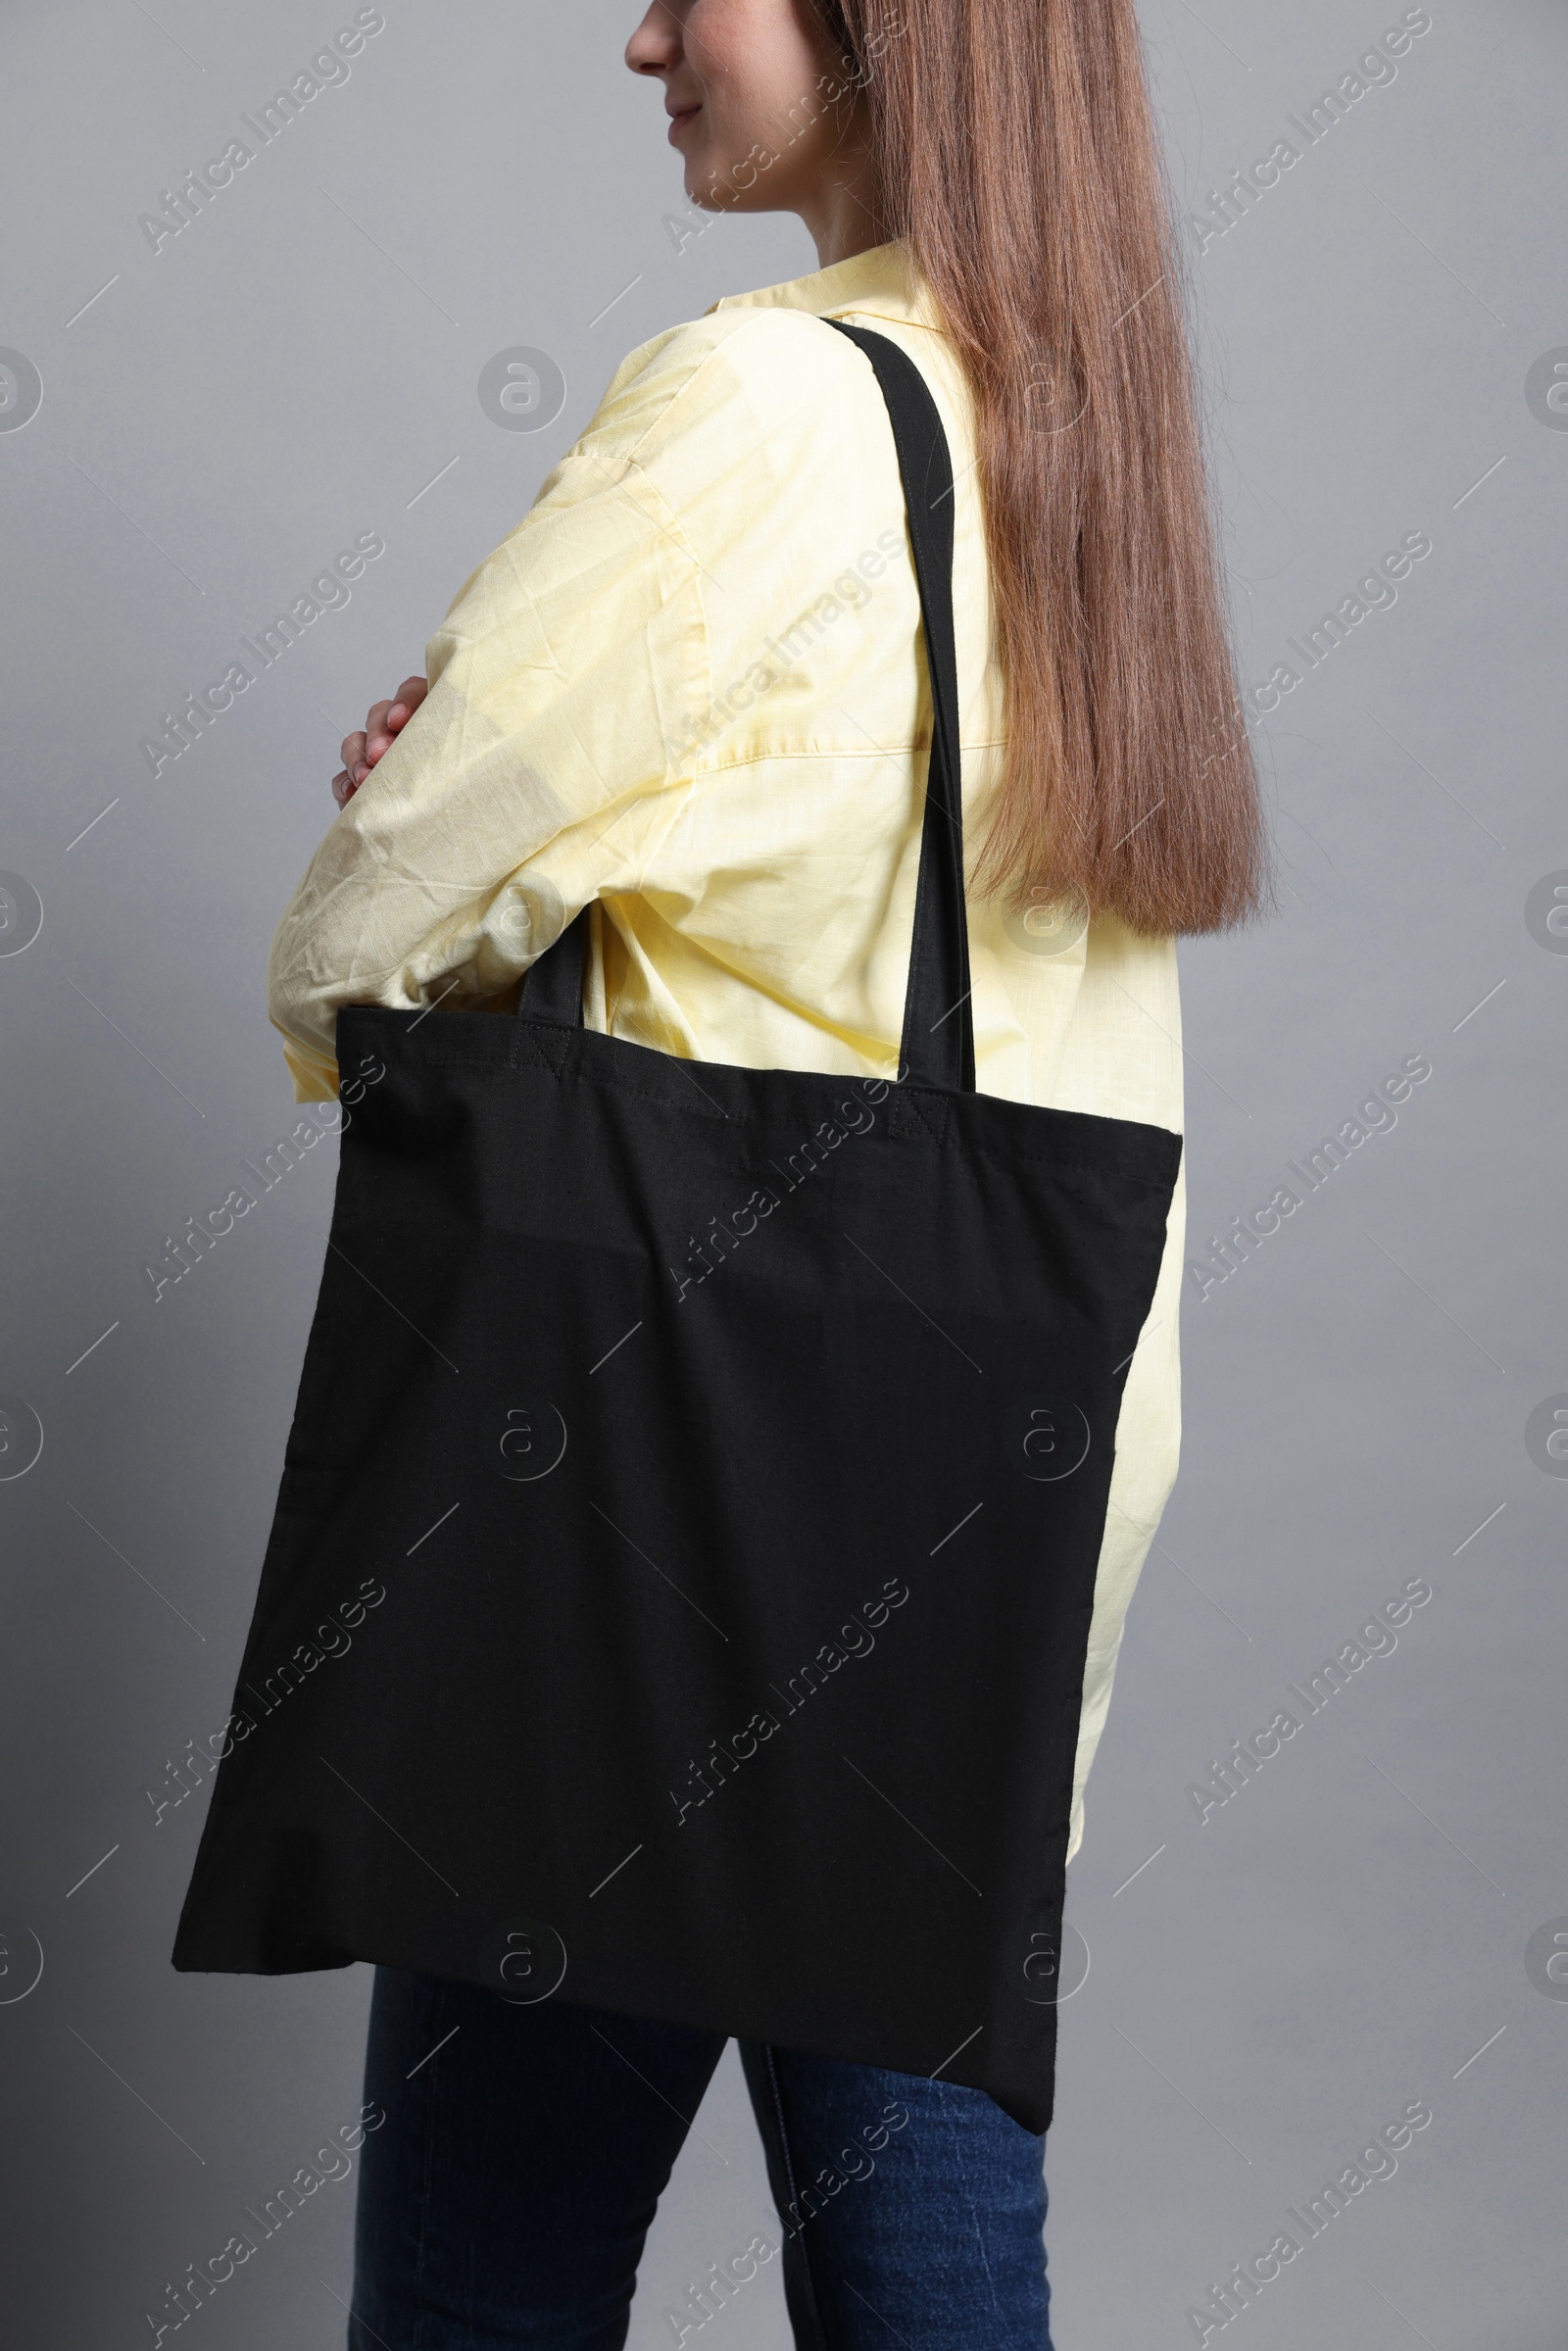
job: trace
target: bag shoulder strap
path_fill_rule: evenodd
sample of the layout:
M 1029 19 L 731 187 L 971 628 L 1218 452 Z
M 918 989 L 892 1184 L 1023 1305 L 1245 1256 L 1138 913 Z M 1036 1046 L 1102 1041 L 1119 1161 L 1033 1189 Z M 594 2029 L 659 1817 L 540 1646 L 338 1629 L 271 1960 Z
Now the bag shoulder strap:
M 964 900 L 961 791 L 952 583 L 955 504 L 951 455 L 939 413 L 919 368 L 891 338 L 836 319 L 823 320 L 858 346 L 874 370 L 892 425 L 906 506 L 921 613 L 932 708 L 932 726 L 902 1044 L 902 1078 L 951 1091 L 974 1092 L 975 1076 L 966 911 Z M 518 1013 L 567 1026 L 580 1024 L 587 906 L 531 966 L 519 1001 Z
M 890 415 L 904 492 L 921 611 L 932 710 L 932 727 L 902 1048 L 903 1077 L 949 1090 L 974 1092 L 975 1080 L 963 856 L 956 674 L 952 593 L 955 487 L 948 442 L 934 400 L 917 366 L 895 341 L 869 330 L 828 320 L 861 349 L 875 372 Z
M 585 905 L 527 970 L 517 1007 L 517 1015 L 569 1027 L 583 1025 L 582 1005 L 590 906 Z

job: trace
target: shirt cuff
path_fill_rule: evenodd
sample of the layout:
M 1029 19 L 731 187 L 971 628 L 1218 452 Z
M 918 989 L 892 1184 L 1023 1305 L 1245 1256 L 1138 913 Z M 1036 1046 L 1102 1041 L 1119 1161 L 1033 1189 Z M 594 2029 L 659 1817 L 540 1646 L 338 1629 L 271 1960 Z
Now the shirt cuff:
M 314 1102 L 336 1099 L 339 1094 L 339 1074 L 335 1060 L 319 1055 L 285 1036 L 283 1043 L 283 1054 L 294 1088 L 294 1100 L 299 1102 Z

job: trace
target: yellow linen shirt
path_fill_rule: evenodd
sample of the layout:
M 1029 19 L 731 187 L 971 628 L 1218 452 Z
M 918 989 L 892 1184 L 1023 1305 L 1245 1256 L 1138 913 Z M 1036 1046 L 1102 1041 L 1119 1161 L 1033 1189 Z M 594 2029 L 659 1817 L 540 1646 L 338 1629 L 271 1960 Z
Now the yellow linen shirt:
M 276 930 L 269 960 L 269 1004 L 301 1102 L 335 1095 L 334 1021 L 340 1004 L 492 1009 L 581 906 L 596 902 L 583 1000 L 589 1027 L 675 1054 L 736 1065 L 891 1076 L 897 1071 L 919 849 L 930 708 L 900 478 L 885 402 L 864 357 L 818 318 L 859 320 L 900 343 L 920 367 L 944 420 L 955 467 L 955 609 L 964 825 L 972 857 L 994 801 L 1003 729 L 970 402 L 956 357 L 902 243 L 890 243 L 782 285 L 730 297 L 630 353 L 586 430 L 547 477 L 530 512 L 464 584 L 425 652 L 430 695 L 327 831 Z M 1054 930 L 971 901 L 969 926 L 977 1087 L 1004 1098 L 1182 1129 L 1182 1063 L 1174 939 L 1142 939 L 1110 916 Z M 1103 1726 L 1127 1605 L 1175 1474 L 1179 1440 L 1178 1319 L 1185 1193 L 1179 1180 L 1154 1302 L 1127 1375 L 1083 1689 L 1069 1857 L 1082 1841 L 1083 1785 Z

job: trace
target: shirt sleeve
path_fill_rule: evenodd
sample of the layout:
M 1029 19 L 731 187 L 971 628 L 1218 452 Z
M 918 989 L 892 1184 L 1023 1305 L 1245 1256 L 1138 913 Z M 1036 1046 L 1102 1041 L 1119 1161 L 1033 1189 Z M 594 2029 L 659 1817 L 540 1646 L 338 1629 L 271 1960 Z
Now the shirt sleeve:
M 425 651 L 430 694 L 327 831 L 276 930 L 268 961 L 268 1014 L 281 1035 L 297 1101 L 336 1095 L 335 1019 L 343 1004 L 478 1008 L 505 993 L 584 903 L 605 892 L 635 889 L 648 845 L 678 811 L 684 748 L 699 734 L 710 695 L 701 569 L 674 501 L 638 458 L 650 447 L 744 433 L 718 327 L 705 319 L 645 344 L 621 365 L 590 428 L 549 475 L 530 513 L 466 582 Z

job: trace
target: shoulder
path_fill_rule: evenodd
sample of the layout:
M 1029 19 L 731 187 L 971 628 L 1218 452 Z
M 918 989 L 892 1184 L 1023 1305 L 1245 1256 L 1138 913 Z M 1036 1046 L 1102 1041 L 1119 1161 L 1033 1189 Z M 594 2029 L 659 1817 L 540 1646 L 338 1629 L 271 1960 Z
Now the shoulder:
M 650 554 L 682 541 L 701 563 L 722 578 L 724 558 L 743 546 L 754 561 L 764 539 L 771 560 L 794 562 L 830 520 L 845 528 L 865 511 L 903 509 L 896 454 L 885 404 L 873 372 L 850 339 L 815 313 L 776 306 L 737 304 L 668 329 L 632 351 L 617 368 L 587 428 L 558 462 L 538 494 L 530 525 L 575 510 L 613 507 L 627 526 L 636 514 Z
M 718 436 L 710 446 L 716 463 L 737 444 L 768 439 L 798 418 L 808 422 L 821 402 L 854 398 L 857 386 L 880 407 L 875 381 L 847 337 L 814 313 L 765 305 L 736 305 L 666 329 L 630 352 L 616 369 L 593 417 L 571 452 L 628 459 L 648 468 L 694 436 Z
M 657 584 L 662 551 L 682 539 L 710 555 L 752 532 L 764 513 L 783 535 L 808 533 L 820 515 L 877 477 L 879 456 L 896 470 L 886 415 L 873 375 L 850 341 L 815 314 L 774 306 L 738 304 L 668 328 L 631 351 L 617 367 L 587 427 L 551 466 L 526 514 L 464 583 L 448 608 L 447 623 L 456 626 L 479 597 L 500 594 L 512 603 L 520 584 L 536 602 L 549 578 L 578 579 L 588 563 L 620 569 L 643 564 Z

